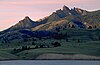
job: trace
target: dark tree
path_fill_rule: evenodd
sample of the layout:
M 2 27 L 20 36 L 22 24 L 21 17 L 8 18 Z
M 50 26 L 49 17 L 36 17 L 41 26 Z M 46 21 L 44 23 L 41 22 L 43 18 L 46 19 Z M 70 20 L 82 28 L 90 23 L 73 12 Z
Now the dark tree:
M 74 37 L 73 40 L 74 41 L 75 41 Z
M 35 48 L 36 49 L 39 47 L 36 45 Z
M 75 28 L 74 24 L 73 26 L 72 24 L 71 28 Z
M 66 38 L 66 42 L 68 42 L 68 38 Z
M 88 29 L 92 29 L 92 26 L 89 26 Z
M 62 45 L 58 42 L 56 42 L 51 44 L 55 47 L 61 46 Z
M 43 48 L 44 45 L 40 45 L 40 48 Z
M 100 40 L 100 35 L 98 38 L 99 42 Z
M 24 37 L 23 41 L 26 42 L 29 40 L 25 38 Z
M 3 43 L 4 43 L 4 41 L 0 42 Z
M 69 23 L 68 27 L 71 28 L 71 25 Z
M 16 51 L 18 49 L 14 48 L 13 51 Z
M 27 50 L 28 49 L 27 46 L 22 46 L 22 50 Z
M 57 27 L 56 30 L 58 33 L 60 31 L 60 27 Z
M 93 27 L 96 28 L 97 28 L 97 26 Z
M 27 50 L 31 49 L 29 45 L 27 49 L 29 49 Z
M 47 45 L 48 48 L 51 46 Z
M 35 45 L 34 41 L 33 43 L 32 41 L 32 45 Z
M 78 38 L 77 42 L 79 43 L 80 41 Z

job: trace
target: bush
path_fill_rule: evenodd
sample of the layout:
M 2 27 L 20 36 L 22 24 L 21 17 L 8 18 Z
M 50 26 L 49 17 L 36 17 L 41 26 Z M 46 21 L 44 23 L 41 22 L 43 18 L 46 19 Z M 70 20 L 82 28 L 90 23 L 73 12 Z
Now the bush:
M 44 48 L 44 46 L 42 45 L 40 45 L 40 48 Z
M 92 29 L 92 26 L 89 26 L 88 29 Z
M 58 42 L 56 42 L 51 44 L 55 47 L 61 46 L 62 45 Z
M 22 50 L 27 50 L 28 49 L 27 46 L 22 46 Z
M 74 37 L 73 40 L 74 41 L 75 41 Z
M 98 36 L 98 40 L 100 41 L 100 36 Z
M 36 49 L 39 47 L 36 45 L 35 48 Z
M 13 54 L 23 51 L 20 49 L 15 49 L 15 47 L 11 53 Z
M 78 38 L 77 42 L 79 43 L 80 41 Z
M 66 38 L 66 42 L 68 42 L 68 38 Z
M 13 51 L 14 51 L 18 50 L 14 48 Z
M 35 45 L 34 41 L 33 43 L 32 41 L 32 45 Z

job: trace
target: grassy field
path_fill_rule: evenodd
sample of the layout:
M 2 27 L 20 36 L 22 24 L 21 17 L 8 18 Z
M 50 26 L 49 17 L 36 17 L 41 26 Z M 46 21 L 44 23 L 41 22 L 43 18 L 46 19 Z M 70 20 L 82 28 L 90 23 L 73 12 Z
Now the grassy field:
M 100 30 L 84 30 L 78 29 L 80 30 L 65 30 L 60 32 L 58 32 L 63 34 L 67 33 L 69 35 L 68 40 L 67 42 L 66 39 L 43 39 L 39 40 L 39 39 L 36 41 L 34 41 L 35 44 L 40 45 L 40 44 L 51 45 L 51 43 L 55 42 L 56 41 L 60 43 L 62 45 L 57 47 L 52 47 L 52 46 L 48 48 L 33 48 L 37 45 L 32 45 L 32 43 L 31 45 L 32 41 L 28 42 L 30 41 L 26 42 L 20 43 L 15 42 L 7 44 L 4 44 L 0 45 L 0 60 L 11 59 L 36 59 L 39 55 L 48 53 L 59 54 L 66 54 L 68 55 L 81 54 L 93 56 L 97 56 L 100 57 L 100 40 L 98 38 Z M 21 50 L 22 46 L 25 46 L 26 45 L 30 47 L 30 49 L 20 51 L 16 53 L 12 53 L 15 48 L 17 49 L 20 48 Z
M 42 48 L 34 49 L 26 50 L 13 54 L 11 53 L 13 49 L 14 48 L 0 49 L 0 59 L 34 59 L 40 55 L 43 54 L 49 53 L 62 54 L 69 54 L 67 55 L 74 54 L 82 54 L 94 56 L 100 56 L 100 41 L 94 41 L 83 43 L 69 42 L 65 42 L 65 40 L 61 40 L 60 42 L 62 42 L 62 46 L 58 47 L 50 48 Z M 33 47 L 32 45 L 31 47 Z

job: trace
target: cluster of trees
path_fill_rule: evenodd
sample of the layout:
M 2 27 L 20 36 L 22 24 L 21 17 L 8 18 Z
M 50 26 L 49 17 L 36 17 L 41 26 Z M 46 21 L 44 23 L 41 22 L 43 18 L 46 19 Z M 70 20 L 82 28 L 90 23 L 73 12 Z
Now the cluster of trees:
M 31 46 L 23 46 L 20 48 L 14 48 L 12 52 L 10 53 L 14 54 L 25 50 L 33 49 L 29 47 Z
M 55 43 L 51 43 L 51 46 L 46 44 L 36 45 L 35 48 L 49 48 L 53 46 L 54 47 L 62 46 L 61 45 L 61 43 L 57 42 L 53 42 Z
M 50 46 L 48 45 L 40 44 L 42 45 L 37 45 L 36 44 L 35 49 L 40 48 L 50 48 Z
M 62 45 L 58 42 L 53 42 L 55 43 L 50 43 L 55 47 L 61 46 Z
M 63 27 L 60 26 L 55 28 L 56 31 L 59 32 L 63 29 L 63 30 L 66 29 L 68 28 L 66 27 L 71 28 L 75 28 L 75 25 L 71 24 L 73 25 L 69 24 L 68 26 L 64 25 L 63 26 Z
M 20 48 L 14 48 L 12 52 L 13 54 L 26 50 L 34 49 L 41 48 L 50 48 L 50 45 L 44 44 L 42 44 L 38 45 L 34 44 L 34 42 L 32 42 L 32 45 L 34 45 L 36 46 L 32 48 L 29 46 L 23 46 Z M 51 43 L 51 46 L 56 47 L 60 46 L 62 45 L 58 42 L 53 42 L 55 43 Z

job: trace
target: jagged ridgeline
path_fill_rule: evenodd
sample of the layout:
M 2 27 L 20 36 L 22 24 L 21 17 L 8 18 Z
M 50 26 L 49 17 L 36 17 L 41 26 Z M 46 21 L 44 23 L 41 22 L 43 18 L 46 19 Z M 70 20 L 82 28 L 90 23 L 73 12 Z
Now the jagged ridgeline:
M 56 11 L 52 13 L 52 14 L 37 21 L 35 21 L 31 20 L 27 15 L 23 20 L 21 20 L 16 24 L 5 30 L 0 32 L 0 44 L 7 43 L 25 43 L 29 44 L 27 43 L 32 43 L 34 39 L 38 39 L 36 40 L 43 39 L 68 39 L 69 36 L 69 40 L 70 39 L 74 37 L 83 36 L 82 38 L 82 40 L 85 35 L 87 39 L 92 40 L 96 40 L 98 37 L 100 35 L 96 33 L 99 33 L 100 23 L 100 10 L 96 11 L 94 11 L 90 12 L 79 8 L 75 8 L 75 7 L 71 9 L 70 9 L 66 6 L 64 4 L 63 8 Z M 90 30 L 89 30 L 87 29 L 93 29 L 92 33 Z M 93 32 L 96 30 L 98 32 Z M 94 36 L 95 36 L 95 38 L 91 38 Z M 90 33 L 92 34 L 87 34 Z M 91 35 L 93 36 L 88 36 Z M 25 42 L 26 41 L 28 42 Z

